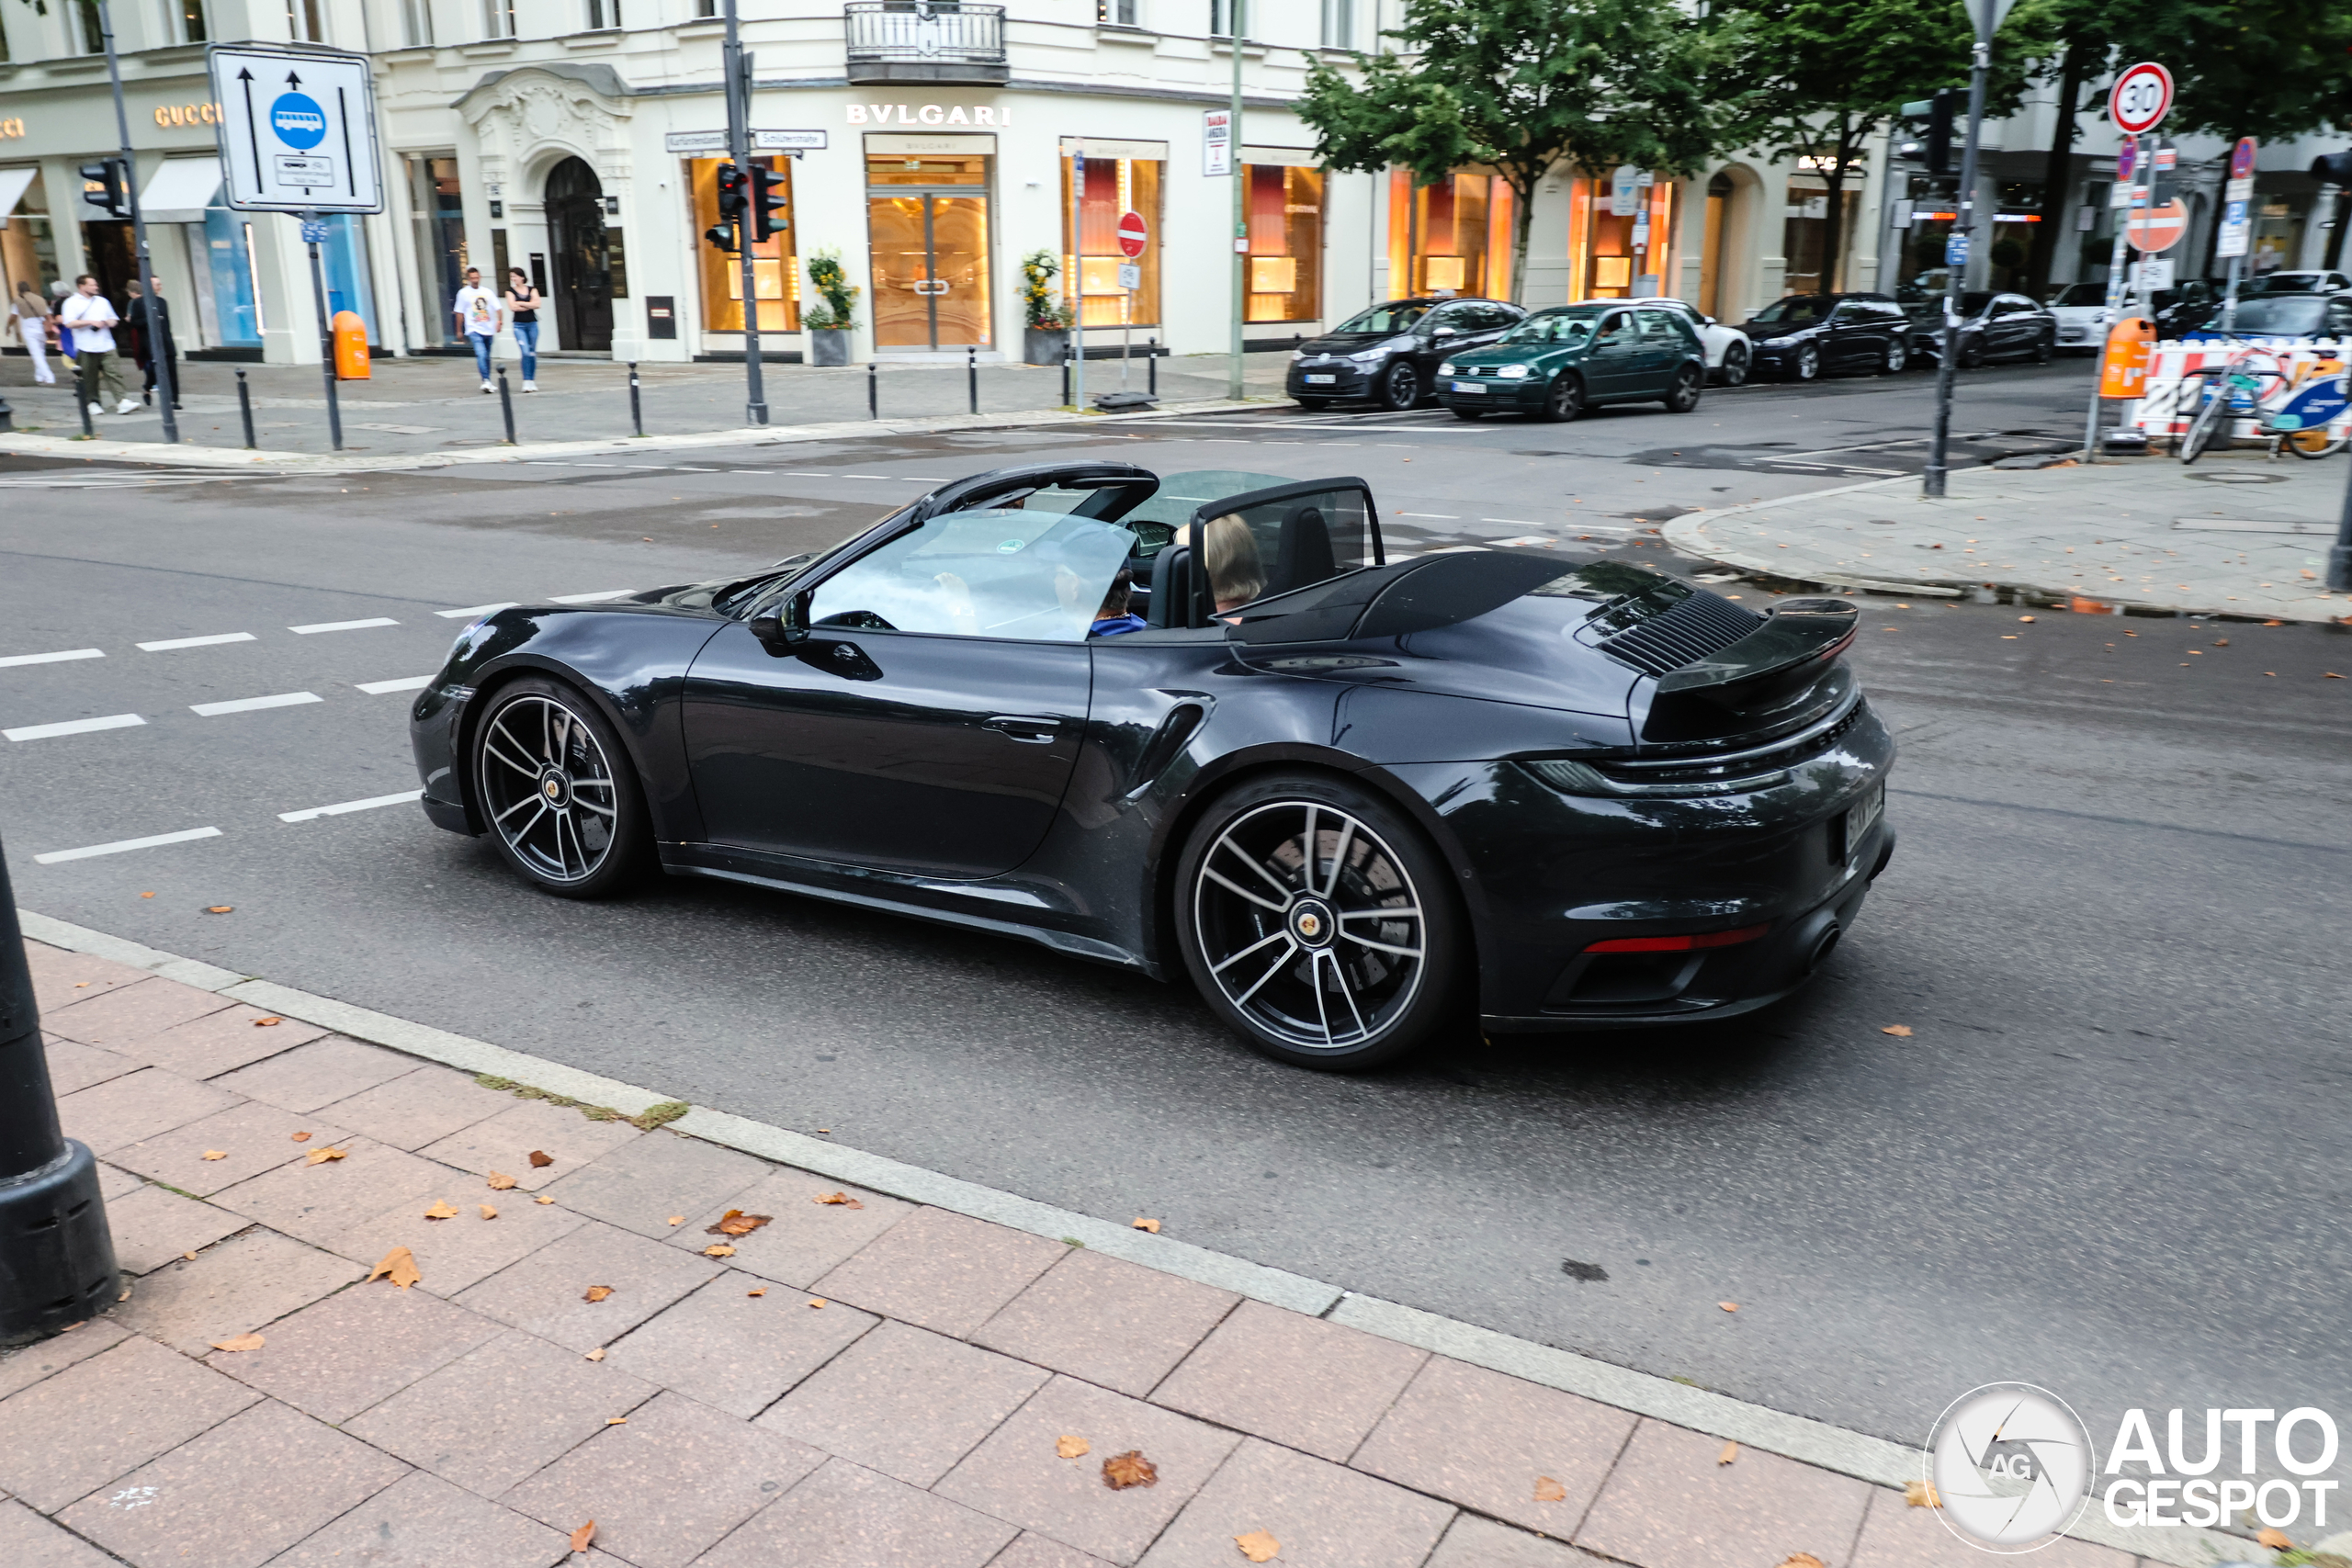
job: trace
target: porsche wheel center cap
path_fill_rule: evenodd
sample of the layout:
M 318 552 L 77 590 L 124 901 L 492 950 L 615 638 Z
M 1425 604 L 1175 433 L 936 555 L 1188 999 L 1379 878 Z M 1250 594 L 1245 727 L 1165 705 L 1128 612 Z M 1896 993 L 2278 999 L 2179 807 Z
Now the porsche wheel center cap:
M 1287 918 L 1291 933 L 1301 943 L 1313 947 L 1328 946 L 1337 934 L 1337 920 L 1329 906 L 1318 898 L 1303 898 L 1294 906 Z
M 571 795 L 569 778 L 560 770 L 549 768 L 543 773 L 538 790 L 548 805 L 559 808 L 566 807 Z

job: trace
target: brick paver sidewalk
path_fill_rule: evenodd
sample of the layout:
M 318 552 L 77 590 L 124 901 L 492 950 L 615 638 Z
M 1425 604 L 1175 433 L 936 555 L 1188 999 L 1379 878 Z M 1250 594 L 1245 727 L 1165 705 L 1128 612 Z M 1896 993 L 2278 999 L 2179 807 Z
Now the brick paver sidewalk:
M 1895 1492 L 1038 1235 L 839 1184 L 706 1142 L 481 1084 L 463 1074 L 107 961 L 28 942 L 66 1130 L 98 1153 L 127 1293 L 111 1314 L 0 1359 L 0 1563 L 7 1567 L 547 1568 L 560 1562 L 655 1568 L 1074 1568 L 1100 1562 L 1179 1568 L 1271 1560 L 1295 1568 L 1562 1568 L 1605 1560 L 1655 1568 L 1775 1568 L 1805 1552 L 1829 1568 L 1981 1568 L 1985 1559 Z M 2125 1553 L 2068 1540 L 2036 1554 L 2037 1568 L 2132 1568 Z M 1107 1462 L 1133 1452 L 1157 1472 L 1149 1484 L 1106 1485 Z M 410 1289 L 368 1272 L 404 1247 L 420 1276 Z M 767 1219 L 741 1235 L 719 1224 L 734 1210 Z

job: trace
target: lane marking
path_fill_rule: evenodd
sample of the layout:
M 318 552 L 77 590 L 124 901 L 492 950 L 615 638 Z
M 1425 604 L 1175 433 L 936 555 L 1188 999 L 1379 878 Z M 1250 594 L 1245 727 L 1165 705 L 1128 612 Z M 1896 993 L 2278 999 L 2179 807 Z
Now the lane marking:
M 327 817 L 414 802 L 422 797 L 422 788 L 397 794 L 278 814 L 279 820 L 288 823 L 303 822 Z
M 1488 542 L 1491 547 L 1530 547 L 1550 546 L 1555 542 L 1552 536 L 1547 535 L 1534 535 Z
M 356 683 L 357 689 L 368 694 L 381 694 L 389 693 L 424 689 L 430 682 L 432 676 L 418 676 L 368 682 Z
M 1450 514 L 1434 514 L 1399 512 L 1393 514 L 1399 517 L 1408 517 L 1431 520 L 1461 520 L 1456 516 Z
M 144 718 L 138 714 L 123 714 L 107 716 L 0 729 L 0 735 L 14 742 L 146 725 Z
M 346 621 L 311 624 L 288 627 L 297 636 L 395 626 L 401 623 L 390 617 L 373 617 Z
M 44 653 L 0 657 L 0 667 L 23 666 L 105 657 L 100 649 L 82 649 Z
M 638 591 L 624 589 L 567 595 L 551 596 L 549 602 L 566 604 L 593 603 L 616 600 Z
M 1484 523 L 1516 526 L 1543 527 L 1547 525 L 1532 520 L 1524 520 L 1485 517 L 1478 520 Z
M 309 691 L 191 705 L 191 711 L 201 716 L 212 716 L 322 702 L 322 698 Z
M 504 602 L 503 603 L 435 612 L 438 617 L 447 618 L 475 617 L 489 615 L 506 608 L 514 607 L 518 602 Z
M 222 836 L 215 826 L 118 841 L 40 854 L 33 857 L 36 863 L 50 864 Z
M 165 651 L 192 648 L 221 645 L 257 640 L 253 633 L 239 632 L 143 642 L 134 645 L 141 651 Z
M 835 477 L 850 479 L 871 480 L 886 480 L 900 477 L 896 476 L 867 474 L 842 474 Z

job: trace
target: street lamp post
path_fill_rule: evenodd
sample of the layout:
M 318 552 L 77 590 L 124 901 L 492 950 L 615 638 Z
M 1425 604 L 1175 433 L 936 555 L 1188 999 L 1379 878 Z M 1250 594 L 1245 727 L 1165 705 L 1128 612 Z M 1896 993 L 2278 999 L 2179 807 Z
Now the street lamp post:
M 1992 38 L 2015 0 L 1968 0 L 1968 10 L 1976 33 L 1972 54 L 1968 113 L 1954 228 L 1947 245 L 1947 277 L 1930 451 L 1923 475 L 1923 496 L 1940 497 L 1946 493 L 1947 457 L 1959 340 L 1960 307 L 1968 261 L 1973 254 L 1979 153 Z
M 1233 223 L 1232 303 L 1228 397 L 1237 401 L 1244 397 L 1244 319 L 1246 312 L 1247 238 L 1246 178 L 1241 152 L 1243 101 L 1243 54 L 1247 0 L 1227 0 L 1232 60 L 1229 156 Z
M 39 1027 L 39 1013 L 4 858 L 0 860 L 0 1347 L 28 1342 L 93 1316 L 116 1300 L 119 1275 L 93 1155 L 85 1145 L 63 1137 Z

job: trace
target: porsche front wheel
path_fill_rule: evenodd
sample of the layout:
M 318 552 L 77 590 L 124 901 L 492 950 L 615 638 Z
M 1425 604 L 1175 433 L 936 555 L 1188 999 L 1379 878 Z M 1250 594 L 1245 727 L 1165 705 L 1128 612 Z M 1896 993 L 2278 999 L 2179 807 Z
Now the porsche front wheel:
M 1186 968 L 1210 1006 L 1257 1051 L 1286 1063 L 1328 1071 L 1363 1070 L 1396 1059 L 1427 1040 L 1450 1007 L 1463 946 L 1446 867 L 1412 824 L 1383 801 L 1348 782 L 1310 773 L 1256 779 L 1216 801 L 1197 824 L 1180 860 L 1177 925 Z
M 542 891 L 568 897 L 594 898 L 616 892 L 636 878 L 650 841 L 646 808 L 624 749 L 609 725 L 579 693 L 551 680 L 532 675 L 498 690 L 472 735 L 472 773 L 481 816 L 507 863 Z

